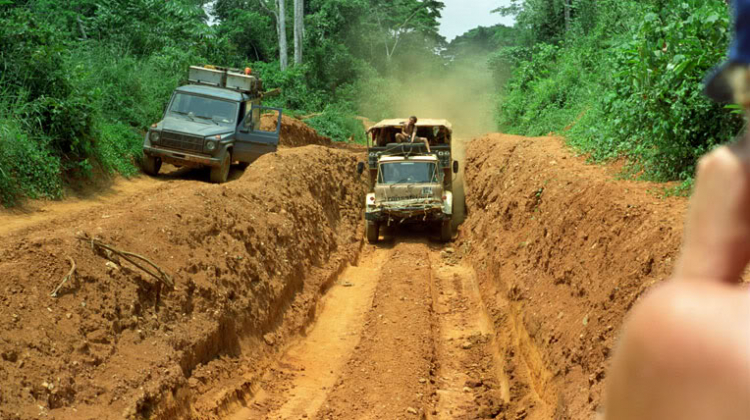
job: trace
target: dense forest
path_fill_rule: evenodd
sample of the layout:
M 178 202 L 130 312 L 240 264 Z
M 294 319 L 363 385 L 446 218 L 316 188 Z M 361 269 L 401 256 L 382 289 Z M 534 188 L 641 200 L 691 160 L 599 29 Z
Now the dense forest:
M 316 115 L 306 122 L 336 140 L 363 139 L 362 123 L 352 117 L 360 112 L 377 119 L 388 114 L 389 95 L 400 90 L 398 74 L 432 72 L 441 58 L 437 52 L 446 41 L 437 32 L 443 3 L 431 0 L 215 0 L 74 0 L 63 2 L 48 0 L 0 0 L 0 201 L 8 206 L 22 196 L 60 198 L 68 181 L 116 173 L 127 176 L 136 173 L 144 129 L 160 118 L 173 89 L 186 81 L 188 65 L 207 63 L 252 69 L 263 78 L 266 89 L 281 88 L 282 94 L 269 104 L 283 106 L 288 113 Z
M 497 120 L 500 130 L 527 135 L 541 135 L 554 132 L 564 135 L 572 146 L 598 160 L 629 157 L 631 175 L 659 181 L 682 180 L 685 193 L 689 190 L 697 158 L 711 148 L 732 139 L 742 128 L 743 121 L 737 107 L 716 105 L 702 95 L 703 79 L 711 68 L 723 60 L 731 35 L 730 14 L 725 0 L 513 0 L 511 6 L 500 8 L 497 12 L 516 16 L 513 46 L 499 49 L 490 59 L 508 63 L 514 71 L 498 99 Z
M 515 26 L 478 27 L 448 43 L 437 31 L 445 4 L 435 0 L 75 0 L 0 0 L 0 202 L 10 206 L 20 197 L 60 198 L 69 181 L 113 174 L 132 175 L 138 171 L 143 132 L 160 117 L 173 89 L 186 80 L 188 65 L 206 63 L 252 69 L 263 78 L 266 89 L 281 88 L 282 95 L 269 100 L 292 115 L 306 115 L 308 124 L 337 141 L 362 141 L 364 133 L 357 115 L 378 119 L 431 103 L 433 108 L 419 108 L 433 114 L 452 107 L 463 109 L 468 120 L 475 119 L 477 129 L 536 135 L 554 132 L 564 135 L 572 146 L 598 160 L 628 156 L 633 173 L 648 179 L 690 181 L 697 156 L 739 132 L 743 120 L 733 110 L 711 103 L 700 94 L 703 75 L 723 58 L 730 35 L 730 17 L 724 0 L 511 0 L 494 12 L 515 17 Z M 411 96 L 411 107 L 397 106 L 394 98 Z M 493 124 L 482 124 L 485 107 Z

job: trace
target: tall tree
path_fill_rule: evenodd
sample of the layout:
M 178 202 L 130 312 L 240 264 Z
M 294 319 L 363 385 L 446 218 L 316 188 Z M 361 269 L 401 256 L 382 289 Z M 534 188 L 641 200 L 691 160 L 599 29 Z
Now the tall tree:
M 391 61 L 403 37 L 407 34 L 414 32 L 422 33 L 427 37 L 437 38 L 439 24 L 438 20 L 441 16 L 441 11 L 444 7 L 444 2 L 433 0 L 399 0 L 391 1 L 375 0 L 372 5 L 376 22 L 380 28 L 385 49 L 387 62 Z
M 276 8 L 277 28 L 279 36 L 279 54 L 281 70 L 285 70 L 288 66 L 288 51 L 286 25 L 286 11 L 285 0 L 276 0 Z
M 278 36 L 279 56 L 280 66 L 281 70 L 286 70 L 288 66 L 288 48 L 286 26 L 286 9 L 285 0 L 275 0 L 275 5 L 274 9 L 270 9 L 266 3 L 266 0 L 258 0 L 262 7 L 274 15 L 276 22 L 276 27 Z
M 297 66 L 303 62 L 303 52 L 304 28 L 304 0 L 294 0 L 294 49 L 295 47 L 294 56 L 294 61 Z

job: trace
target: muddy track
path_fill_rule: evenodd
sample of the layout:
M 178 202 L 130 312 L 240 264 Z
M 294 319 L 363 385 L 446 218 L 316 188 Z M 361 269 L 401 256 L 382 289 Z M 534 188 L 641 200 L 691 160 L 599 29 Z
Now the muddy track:
M 357 265 L 347 268 L 323 300 L 319 318 L 303 338 L 288 349 L 282 358 L 268 368 L 250 402 L 221 418 L 229 420 L 311 418 L 324 419 L 406 419 L 410 418 L 457 419 L 493 418 L 508 407 L 510 385 L 502 370 L 504 354 L 497 351 L 496 335 L 490 315 L 486 312 L 473 269 L 464 263 L 453 248 L 432 243 L 422 239 L 408 238 L 378 247 L 366 246 Z

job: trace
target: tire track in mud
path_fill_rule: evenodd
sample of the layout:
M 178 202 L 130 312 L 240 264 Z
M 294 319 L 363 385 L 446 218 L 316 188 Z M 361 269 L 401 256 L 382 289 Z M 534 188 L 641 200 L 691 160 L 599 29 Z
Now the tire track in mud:
M 503 351 L 496 340 L 495 328 L 483 302 L 473 268 L 464 264 L 452 248 L 409 239 L 382 247 L 366 246 L 359 264 L 346 270 L 324 299 L 320 316 L 305 338 L 295 344 L 267 371 L 252 401 L 230 415 L 223 416 L 225 420 L 314 418 L 319 419 L 461 419 L 492 418 L 508 407 L 511 386 L 504 374 Z
M 497 351 L 494 327 L 484 305 L 473 270 L 461 262 L 453 248 L 449 247 L 440 253 L 432 252 L 434 282 L 436 291 L 435 310 L 439 322 L 438 353 L 439 366 L 437 384 L 437 402 L 434 412 L 436 419 L 460 419 L 493 418 L 509 399 L 509 383 L 499 368 L 503 366 L 501 354 Z
M 347 268 L 321 302 L 322 311 L 319 318 L 304 339 L 290 347 L 282 359 L 269 370 L 262 380 L 256 396 L 248 407 L 244 407 L 226 418 L 230 420 L 238 419 L 277 418 L 281 419 L 309 417 L 317 412 L 335 382 L 350 354 L 358 343 L 368 309 L 371 305 L 376 286 L 377 274 L 390 256 L 390 250 L 377 249 L 373 252 L 362 256 L 358 264 Z

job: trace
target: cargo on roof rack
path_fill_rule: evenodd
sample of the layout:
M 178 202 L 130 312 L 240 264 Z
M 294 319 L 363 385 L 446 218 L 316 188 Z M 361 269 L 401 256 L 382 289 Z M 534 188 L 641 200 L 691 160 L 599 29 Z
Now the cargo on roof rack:
M 238 69 L 226 68 L 215 66 L 191 66 L 189 69 L 189 75 L 188 80 L 190 84 L 203 85 L 229 89 L 250 94 L 258 94 L 262 89 L 260 80 L 251 73 L 250 69 L 246 69 L 244 73 Z

